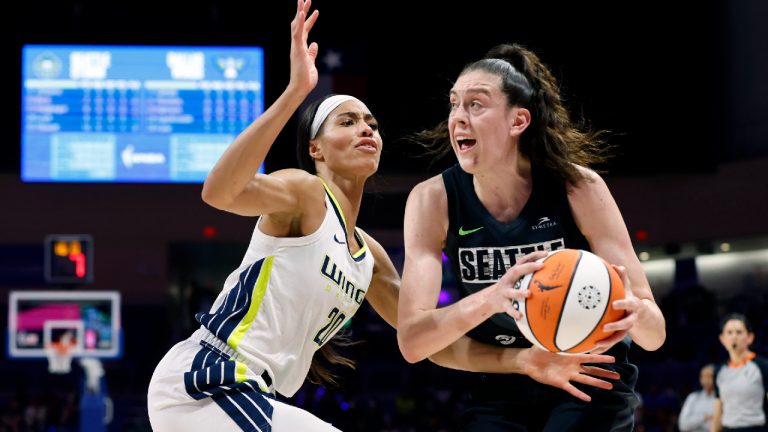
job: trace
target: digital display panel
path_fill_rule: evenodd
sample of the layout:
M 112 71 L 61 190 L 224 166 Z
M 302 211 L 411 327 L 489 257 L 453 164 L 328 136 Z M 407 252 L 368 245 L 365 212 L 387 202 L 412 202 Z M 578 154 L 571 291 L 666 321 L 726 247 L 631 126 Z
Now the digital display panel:
M 27 182 L 100 182 L 201 183 L 229 143 L 264 110 L 263 80 L 264 76 L 263 49 L 258 47 L 126 46 L 69 45 L 24 45 L 22 52 L 21 178 Z
M 89 235 L 70 235 L 52 234 L 45 237 L 45 259 L 44 274 L 46 282 L 53 284 L 83 284 L 93 282 L 93 254 L 94 245 L 93 238 Z

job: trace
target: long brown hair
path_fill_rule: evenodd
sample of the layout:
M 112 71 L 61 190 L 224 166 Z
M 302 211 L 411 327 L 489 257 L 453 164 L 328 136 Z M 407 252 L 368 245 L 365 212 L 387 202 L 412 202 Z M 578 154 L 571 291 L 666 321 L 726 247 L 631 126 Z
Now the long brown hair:
M 531 113 L 531 123 L 521 136 L 518 150 L 536 166 L 541 166 L 572 184 L 587 178 L 575 165 L 590 166 L 606 162 L 610 148 L 603 139 L 606 131 L 591 131 L 584 120 L 573 122 L 561 98 L 558 82 L 535 53 L 517 44 L 502 44 L 491 49 L 483 58 L 464 67 L 460 75 L 479 70 L 501 77 L 501 89 L 507 98 L 508 105 L 527 108 Z M 428 155 L 441 158 L 451 151 L 447 119 L 432 129 L 418 133 L 411 139 L 424 147 Z
M 356 366 L 355 361 L 338 352 L 337 349 L 342 349 L 359 343 L 359 341 L 353 341 L 349 333 L 340 331 L 326 343 L 314 354 L 307 379 L 314 384 L 320 385 L 326 387 L 337 387 L 339 383 L 337 373 L 333 370 L 338 366 L 344 366 L 355 370 Z

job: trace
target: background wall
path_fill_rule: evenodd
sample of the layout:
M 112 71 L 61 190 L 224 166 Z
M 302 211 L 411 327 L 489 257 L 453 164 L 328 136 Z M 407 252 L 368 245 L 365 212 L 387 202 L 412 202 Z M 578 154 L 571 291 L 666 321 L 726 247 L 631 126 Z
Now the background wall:
M 13 175 L 0 175 L 0 195 L 7 198 L 8 207 L 3 211 L 1 238 L 4 246 L 41 244 L 45 235 L 54 233 L 69 234 L 85 233 L 93 235 L 95 246 L 95 275 L 93 288 L 120 290 L 127 303 L 162 303 L 167 301 L 167 288 L 171 282 L 169 248 L 174 244 L 206 245 L 229 244 L 236 253 L 243 252 L 256 220 L 218 211 L 202 203 L 199 185 L 23 184 Z M 767 236 L 768 194 L 768 161 L 762 159 L 723 164 L 711 173 L 664 174 L 641 177 L 608 177 L 608 183 L 632 233 L 642 229 L 648 233 L 647 240 L 635 240 L 637 248 L 650 250 L 683 243 L 705 243 Z M 423 177 L 383 174 L 366 198 L 360 226 L 368 230 L 388 248 L 402 247 L 402 224 L 404 204 L 409 185 Z M 6 279 L 27 287 L 41 282 L 39 275 L 42 269 L 41 253 L 20 264 L 8 256 L 5 265 L 0 265 Z M 205 227 L 215 228 L 215 237 L 204 236 Z M 230 264 L 237 265 L 240 257 L 234 257 Z

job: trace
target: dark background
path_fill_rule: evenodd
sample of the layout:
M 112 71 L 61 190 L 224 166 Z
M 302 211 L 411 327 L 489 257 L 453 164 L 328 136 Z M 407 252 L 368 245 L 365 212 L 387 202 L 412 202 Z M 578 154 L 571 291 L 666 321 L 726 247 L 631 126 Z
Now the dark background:
M 313 3 L 322 14 L 310 38 L 320 43 L 319 69 L 342 80 L 350 77 L 358 82 L 354 88 L 382 121 L 389 148 L 381 172 L 410 173 L 424 164 L 401 156 L 409 150 L 398 140 L 402 135 L 431 126 L 446 115 L 446 94 L 462 65 L 476 59 L 496 43 L 519 42 L 537 52 L 560 80 L 564 96 L 575 117 L 586 117 L 594 128 L 611 130 L 618 152 L 609 170 L 617 176 L 666 172 L 709 172 L 720 162 L 767 155 L 764 140 L 768 110 L 768 91 L 760 82 L 768 73 L 765 27 L 760 24 L 768 6 L 758 1 L 703 1 L 693 6 L 661 1 L 616 3 L 475 1 L 452 4 L 440 2 L 360 2 L 320 0 Z M 266 103 L 275 99 L 288 80 L 289 23 L 296 9 L 292 1 L 246 2 L 152 3 L 144 0 L 136 2 L 23 2 L 6 15 L 2 50 L 6 54 L 1 76 L 8 137 L 3 154 L 3 170 L 18 170 L 19 93 L 20 49 L 23 43 L 262 45 L 266 52 Z M 293 151 L 273 151 L 268 162 L 273 168 L 293 165 Z M 330 50 L 342 53 L 342 67 L 328 71 L 321 59 Z
M 689 264 L 693 254 L 711 254 L 722 240 L 742 241 L 754 249 L 768 248 L 768 30 L 768 3 L 761 0 L 711 0 L 687 5 L 657 0 L 638 2 L 389 1 L 381 2 L 322 0 L 314 2 L 322 14 L 309 39 L 320 43 L 319 71 L 332 91 L 353 93 L 363 99 L 382 123 L 386 146 L 374 193 L 366 194 L 359 224 L 386 246 L 397 264 L 402 261 L 402 210 L 410 186 L 451 162 L 450 158 L 430 166 L 401 138 L 435 124 L 447 116 L 447 92 L 464 64 L 477 59 L 497 43 L 518 42 L 536 51 L 561 82 L 563 95 L 574 117 L 585 117 L 595 129 L 608 129 L 617 154 L 607 168 L 606 178 L 626 220 L 636 248 Z M 288 81 L 289 24 L 295 12 L 294 1 L 110 2 L 70 1 L 4 4 L 0 16 L 0 92 L 4 137 L 0 143 L 0 318 L 4 320 L 8 291 L 52 288 L 118 290 L 123 297 L 124 358 L 105 362 L 110 395 L 118 408 L 110 431 L 147 431 L 146 387 L 154 367 L 169 347 L 196 328 L 191 316 L 214 298 L 228 272 L 238 265 L 255 220 L 220 212 L 200 202 L 200 185 L 128 184 L 26 184 L 19 181 L 20 57 L 22 44 L 260 45 L 265 49 L 267 105 L 276 99 Z M 454 430 L 471 378 L 423 363 L 408 366 L 397 351 L 395 333 L 364 307 L 354 319 L 354 338 L 366 341 L 349 353 L 360 362 L 357 372 L 344 374 L 344 391 L 305 386 L 292 401 L 347 430 Z M 650 354 L 635 346 L 630 354 L 642 371 L 638 385 L 644 404 L 638 415 L 638 430 L 674 430 L 674 418 L 685 394 L 695 387 L 699 365 L 724 358 L 717 340 L 717 317 L 728 311 L 743 311 L 756 319 L 760 352 L 764 353 L 768 326 L 762 317 L 768 301 L 768 266 L 757 263 L 719 288 L 697 286 L 695 268 L 668 292 L 656 291 L 667 320 L 668 339 L 663 349 Z M 47 424 L 72 431 L 77 417 L 61 418 L 77 392 L 79 375 L 56 376 L 45 373 L 45 360 L 20 361 L 0 357 L 0 420 L 14 415 L 14 407 L 48 406 Z M 92 234 L 96 255 L 94 282 L 80 287 L 49 286 L 42 281 L 42 238 L 51 233 Z M 295 165 L 293 121 L 267 156 L 268 170 Z M 341 54 L 342 66 L 331 69 L 322 60 L 329 51 Z M 214 236 L 202 235 L 206 227 L 214 228 Z

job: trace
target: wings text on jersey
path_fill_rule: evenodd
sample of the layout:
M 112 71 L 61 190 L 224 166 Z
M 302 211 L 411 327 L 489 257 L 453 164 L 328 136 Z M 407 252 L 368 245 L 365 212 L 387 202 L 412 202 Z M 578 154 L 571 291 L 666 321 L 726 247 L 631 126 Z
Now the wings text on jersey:
M 328 255 L 326 255 L 321 266 L 321 273 L 345 296 L 350 300 L 355 302 L 357 305 L 361 305 L 367 291 L 359 287 L 352 281 L 347 279 L 346 275 L 337 266 Z

